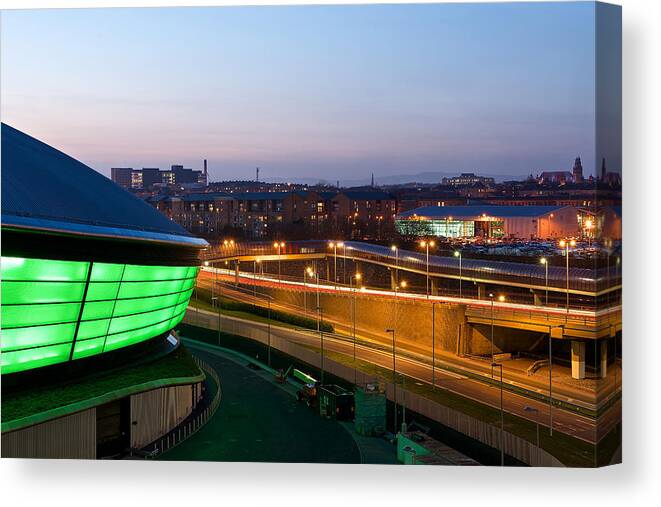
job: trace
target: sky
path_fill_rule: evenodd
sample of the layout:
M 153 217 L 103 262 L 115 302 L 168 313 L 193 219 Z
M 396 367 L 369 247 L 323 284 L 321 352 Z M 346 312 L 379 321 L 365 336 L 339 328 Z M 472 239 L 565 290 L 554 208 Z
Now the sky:
M 472 172 L 499 177 L 524 176 L 546 170 L 571 170 L 575 156 L 581 156 L 586 173 L 595 173 L 595 48 L 594 3 L 470 4 L 46 10 L 2 12 L 0 113 L 3 121 L 63 151 L 109 176 L 111 167 L 165 167 L 180 163 L 198 170 L 208 158 L 210 179 L 253 179 L 257 165 L 263 179 L 349 181 L 426 172 Z

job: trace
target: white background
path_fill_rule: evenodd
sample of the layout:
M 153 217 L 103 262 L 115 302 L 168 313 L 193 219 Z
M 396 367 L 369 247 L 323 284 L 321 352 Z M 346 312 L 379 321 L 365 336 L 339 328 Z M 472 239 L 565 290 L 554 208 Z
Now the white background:
M 659 378 L 661 374 L 661 319 L 661 308 L 659 266 L 661 262 L 661 188 L 658 175 L 661 171 L 661 132 L 659 121 L 661 11 L 658 0 L 623 0 L 624 159 L 625 313 L 624 368 L 624 465 L 597 470 L 411 467 L 260 464 L 13 460 L 0 460 L 0 505 L 16 507 L 26 505 L 232 505 L 256 504 L 313 506 L 432 505 L 436 506 L 485 504 L 514 506 L 577 505 L 629 507 L 656 504 L 661 500 L 660 442 L 661 422 Z M 250 1 L 221 2 L 197 1 L 132 1 L 0 0 L 0 8 L 248 4 L 289 4 L 306 2 Z

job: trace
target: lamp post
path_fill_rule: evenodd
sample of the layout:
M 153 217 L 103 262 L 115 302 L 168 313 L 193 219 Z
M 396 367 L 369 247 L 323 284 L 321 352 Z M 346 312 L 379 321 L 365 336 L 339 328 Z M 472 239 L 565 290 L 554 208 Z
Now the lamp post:
M 568 320 L 569 315 L 570 295 L 570 290 L 569 283 L 570 285 L 569 270 L 569 259 L 570 247 L 575 247 L 577 242 L 573 239 L 564 239 L 559 242 L 559 246 L 565 250 L 566 264 L 566 323 Z
M 253 263 L 253 297 L 256 298 L 256 287 L 257 269 L 257 265 L 261 263 L 261 259 L 255 259 Z
M 277 250 L 278 254 L 278 280 L 280 283 L 281 279 L 281 254 L 282 250 L 285 246 L 285 242 L 283 241 L 279 242 L 275 241 L 273 245 Z
M 458 258 L 459 264 L 459 297 L 462 298 L 462 258 L 461 251 L 457 250 L 454 251 L 454 256 Z
M 394 433 L 397 434 L 397 394 L 396 369 L 396 346 L 395 329 L 386 329 L 386 332 L 392 334 L 393 368 L 393 389 L 394 411 Z
M 267 299 L 268 310 L 267 327 L 267 364 L 270 368 L 271 364 L 271 299 L 270 295 Z
M 491 300 L 491 357 L 492 367 L 495 362 L 495 358 L 494 360 L 495 355 L 494 350 L 494 300 L 495 298 L 493 293 L 490 293 L 489 296 Z M 506 298 L 502 295 L 499 295 L 498 298 L 499 302 L 504 302 Z M 493 379 L 493 366 L 491 372 L 491 376 Z
M 429 271 L 429 248 L 435 246 L 435 241 L 423 241 L 419 242 L 421 247 L 426 249 L 426 289 L 427 299 L 430 295 L 429 282 L 430 284 Z
M 553 436 L 553 412 L 552 414 L 553 409 L 552 400 L 552 338 L 549 332 L 549 423 L 550 435 Z
M 523 411 L 528 412 L 535 413 L 536 419 L 536 441 L 537 461 L 537 465 L 539 465 L 540 449 L 540 443 L 539 420 L 539 411 L 537 408 L 529 406 L 525 406 Z
M 337 291 L 337 248 L 339 247 L 343 247 L 345 243 L 341 242 L 330 242 L 328 246 L 333 249 L 334 255 L 334 286 Z
M 362 275 L 359 273 L 350 276 L 350 290 L 352 293 L 352 320 L 353 342 L 353 359 L 355 363 L 356 357 L 356 292 L 359 281 L 362 279 Z M 356 284 L 355 288 L 353 285 L 353 281 L 355 278 Z
M 312 268 L 308 266 L 304 270 L 303 274 L 304 288 L 304 307 L 306 315 L 307 315 L 308 311 L 307 304 L 307 277 L 309 277 L 313 278 L 314 276 L 314 272 Z
M 495 366 L 500 368 L 500 440 L 501 467 L 504 467 L 504 443 L 503 439 L 504 429 L 504 420 L 503 397 L 503 368 L 502 364 L 492 363 L 492 370 Z
M 342 249 L 342 284 L 346 286 L 346 247 L 345 245 L 342 241 L 339 245 Z
M 323 317 L 322 314 L 322 308 L 319 306 L 317 306 L 318 320 L 318 329 L 320 337 L 321 359 L 321 385 L 324 385 L 324 342 L 323 331 L 321 327 L 321 321 Z
M 436 303 L 432 301 L 432 329 L 431 333 L 432 337 L 432 387 L 434 390 L 436 386 L 435 383 L 435 307 Z
M 395 244 L 391 246 L 391 252 L 392 250 L 395 254 L 395 286 L 396 288 L 399 283 L 398 276 L 398 248 Z
M 544 257 L 543 256 L 540 260 L 540 264 L 544 265 L 545 271 L 545 306 L 548 307 L 548 297 L 549 293 L 548 280 L 548 260 Z M 548 318 L 548 310 L 547 312 L 547 320 Z

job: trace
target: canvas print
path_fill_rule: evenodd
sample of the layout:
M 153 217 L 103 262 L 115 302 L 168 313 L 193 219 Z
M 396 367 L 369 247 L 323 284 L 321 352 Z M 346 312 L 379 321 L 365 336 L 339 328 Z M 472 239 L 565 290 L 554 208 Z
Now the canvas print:
M 621 7 L 597 2 L 553 2 L 166 8 L 7 10 L 1 16 L 2 331 L 1 340 L 1 457 L 86 459 L 479 466 L 600 467 L 621 462 L 622 299 Z

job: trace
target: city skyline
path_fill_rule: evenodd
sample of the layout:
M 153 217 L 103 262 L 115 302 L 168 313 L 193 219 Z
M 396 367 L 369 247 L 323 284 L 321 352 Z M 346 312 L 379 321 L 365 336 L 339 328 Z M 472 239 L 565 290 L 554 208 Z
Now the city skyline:
M 265 180 L 301 181 L 305 179 L 352 181 L 399 175 L 478 173 L 503 178 L 551 170 L 570 170 L 573 158 L 581 156 L 587 177 L 600 168 L 594 157 L 594 3 L 477 5 L 473 4 L 206 8 L 16 11 L 2 13 L 2 114 L 4 122 L 29 131 L 109 176 L 111 167 L 166 167 L 179 163 L 198 170 L 206 157 L 211 180 L 252 179 L 258 165 Z

